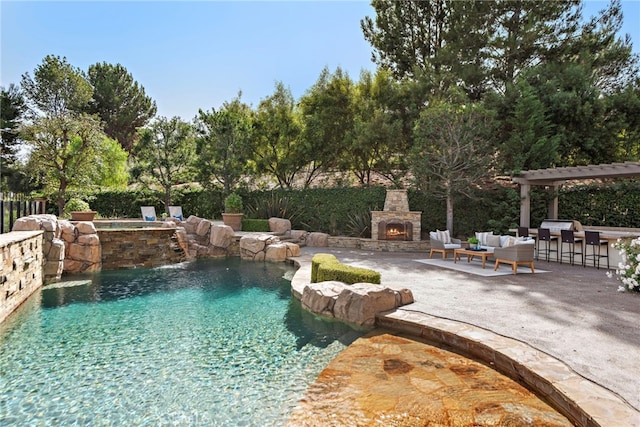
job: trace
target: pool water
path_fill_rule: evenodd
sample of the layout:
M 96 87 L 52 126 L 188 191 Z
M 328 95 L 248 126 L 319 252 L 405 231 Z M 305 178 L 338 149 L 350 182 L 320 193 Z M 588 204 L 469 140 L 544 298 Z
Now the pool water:
M 92 275 L 90 283 L 78 281 L 87 277 L 75 277 L 70 285 L 44 289 L 0 326 L 0 425 L 208 425 L 259 426 L 283 425 L 304 392 L 330 360 L 363 333 L 340 323 L 318 319 L 304 311 L 289 292 L 293 266 L 273 263 L 258 263 L 229 259 L 197 261 L 164 268 L 110 271 Z

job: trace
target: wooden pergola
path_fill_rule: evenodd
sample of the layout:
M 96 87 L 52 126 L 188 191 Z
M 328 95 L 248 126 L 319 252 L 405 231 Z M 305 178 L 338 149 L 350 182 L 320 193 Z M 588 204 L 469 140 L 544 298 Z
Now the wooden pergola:
M 520 213 L 520 226 L 530 227 L 530 194 L 531 186 L 535 185 L 548 187 L 550 191 L 553 191 L 554 197 L 548 207 L 548 219 L 558 219 L 558 190 L 561 185 L 567 181 L 578 180 L 613 178 L 620 178 L 640 176 L 640 161 L 596 165 L 553 168 L 524 171 L 517 176 L 512 178 L 512 181 L 520 185 L 521 202 Z

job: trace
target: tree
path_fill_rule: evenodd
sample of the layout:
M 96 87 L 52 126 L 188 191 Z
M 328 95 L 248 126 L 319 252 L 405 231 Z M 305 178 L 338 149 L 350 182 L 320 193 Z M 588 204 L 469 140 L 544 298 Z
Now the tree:
M 305 187 L 309 186 L 319 173 L 338 166 L 343 156 L 350 155 L 345 151 L 349 144 L 347 139 L 351 134 L 354 121 L 353 107 L 354 85 L 349 76 L 338 67 L 333 75 L 327 68 L 323 69 L 317 81 L 300 100 L 303 128 L 304 157 L 308 163 L 308 169 L 305 181 Z
M 306 162 L 301 151 L 302 146 L 300 142 L 301 126 L 295 108 L 293 97 L 290 91 L 279 81 L 276 85 L 274 94 L 262 100 L 259 105 L 255 116 L 253 130 L 253 155 L 258 173 L 267 173 L 273 175 L 281 188 L 288 188 L 292 186 L 297 173 L 304 167 Z
M 44 114 L 50 117 L 63 115 L 76 114 L 85 110 L 93 94 L 92 86 L 83 75 L 82 71 L 70 65 L 65 58 L 49 55 L 44 58 L 43 63 L 36 68 L 32 77 L 26 72 L 22 77 L 22 86 L 31 111 L 32 115 Z
M 446 227 L 453 232 L 454 196 L 459 195 L 472 197 L 471 190 L 480 186 L 493 168 L 493 135 L 494 123 L 490 114 L 478 104 L 458 105 L 441 103 L 424 110 L 416 124 L 414 145 L 410 153 L 410 161 L 411 169 L 417 188 L 432 195 L 446 200 Z
M 213 108 L 210 113 L 200 110 L 196 120 L 197 138 L 197 146 L 199 177 L 200 182 L 206 186 L 216 182 L 223 186 L 225 194 L 230 194 L 236 187 L 244 175 L 249 172 L 249 163 L 251 147 L 252 113 L 248 105 L 241 102 L 241 93 L 233 101 L 224 103 L 221 109 L 217 111 Z
M 120 64 L 114 65 L 103 62 L 90 66 L 88 72 L 88 79 L 94 90 L 93 97 L 85 111 L 91 114 L 96 114 L 103 120 L 105 133 L 110 137 L 119 141 L 123 148 L 127 151 L 131 151 L 138 135 L 137 129 L 144 126 L 155 116 L 157 109 L 155 102 L 145 94 L 144 88 L 137 83 L 129 72 Z
M 194 160 L 195 144 L 193 127 L 188 123 L 183 121 L 178 117 L 170 118 L 160 117 L 140 131 L 139 141 L 134 150 L 135 166 L 132 171 L 133 176 L 149 187 L 158 185 L 164 190 L 164 201 L 166 212 L 171 204 L 173 186 L 181 183 L 188 182 L 193 178 L 192 164 Z
M 379 69 L 375 76 L 368 72 L 363 71 L 356 86 L 354 98 L 354 124 L 351 136 L 347 139 L 350 145 L 347 149 L 349 155 L 343 158 L 343 168 L 348 168 L 355 174 L 361 184 L 370 185 L 373 171 L 378 173 L 399 185 L 399 179 L 398 172 L 405 170 L 402 161 L 405 146 L 402 133 L 402 123 L 400 119 L 389 107 L 391 101 L 396 94 L 397 88 L 389 72 L 383 69 Z
M 74 189 L 85 188 L 92 185 L 92 178 L 95 174 L 95 159 L 105 138 L 98 120 L 88 115 L 73 116 L 65 115 L 39 117 L 22 129 L 22 137 L 31 148 L 28 169 L 36 179 L 41 180 L 47 190 L 53 192 L 56 198 L 59 215 L 63 215 L 68 189 Z
M 4 190 L 4 181 L 3 177 L 12 173 L 12 168 L 15 162 L 16 148 L 19 136 L 19 126 L 26 112 L 26 104 L 22 93 L 17 85 L 11 84 L 8 89 L 0 88 L 0 191 Z

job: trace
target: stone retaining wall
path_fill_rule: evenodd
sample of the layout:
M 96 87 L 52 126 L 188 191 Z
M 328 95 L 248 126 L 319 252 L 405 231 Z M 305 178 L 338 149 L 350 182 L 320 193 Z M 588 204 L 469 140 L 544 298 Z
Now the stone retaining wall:
M 43 231 L 25 231 L 0 234 L 0 323 L 43 284 Z
M 378 240 L 373 240 L 365 238 L 333 236 L 329 236 L 327 243 L 328 247 L 341 248 L 358 249 L 382 252 L 427 252 L 430 247 L 429 241 L 400 241 Z

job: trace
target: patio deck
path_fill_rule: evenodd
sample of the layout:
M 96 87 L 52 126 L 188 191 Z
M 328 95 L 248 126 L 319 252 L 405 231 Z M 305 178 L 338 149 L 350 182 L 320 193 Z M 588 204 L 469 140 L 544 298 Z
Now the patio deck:
M 640 332 L 640 294 L 617 292 L 618 280 L 606 276 L 606 270 L 541 261 L 535 261 L 536 270 L 547 270 L 547 273 L 525 274 L 486 277 L 430 266 L 415 260 L 429 258 L 425 253 L 395 253 L 329 248 L 303 248 L 300 260 L 307 263 L 316 252 L 332 253 L 343 263 L 374 269 L 381 272 L 383 285 L 407 287 L 413 291 L 415 303 L 399 308 L 392 316 L 407 319 L 416 319 L 416 326 L 420 326 L 420 318 L 442 322 L 451 321 L 470 326 L 519 342 L 562 362 L 579 377 L 586 379 L 585 391 L 591 383 L 618 395 L 621 406 L 630 408 L 625 419 L 609 425 L 640 425 L 640 381 L 636 380 L 640 368 Z

